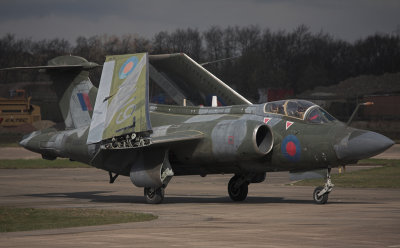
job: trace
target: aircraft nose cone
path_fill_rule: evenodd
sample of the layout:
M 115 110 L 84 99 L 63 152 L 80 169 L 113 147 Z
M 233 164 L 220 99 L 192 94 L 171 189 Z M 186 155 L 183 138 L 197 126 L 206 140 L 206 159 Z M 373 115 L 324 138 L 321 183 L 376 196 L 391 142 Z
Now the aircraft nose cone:
M 380 134 L 371 131 L 355 130 L 343 139 L 342 139 L 340 143 L 334 146 L 335 151 L 339 160 L 358 160 L 368 158 L 376 155 L 384 151 L 393 145 L 394 141 Z

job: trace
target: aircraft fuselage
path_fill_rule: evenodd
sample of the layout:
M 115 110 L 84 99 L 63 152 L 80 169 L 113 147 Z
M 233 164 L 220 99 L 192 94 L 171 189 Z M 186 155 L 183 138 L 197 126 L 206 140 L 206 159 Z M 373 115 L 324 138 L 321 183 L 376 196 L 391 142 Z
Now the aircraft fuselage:
M 390 140 L 381 135 L 348 127 L 344 123 L 337 121 L 321 124 L 311 124 L 306 121 L 277 114 L 266 113 L 264 104 L 221 107 L 190 107 L 159 105 L 151 105 L 150 117 L 153 130 L 153 137 L 190 130 L 201 134 L 205 137 L 196 141 L 179 142 L 173 143 L 168 147 L 169 160 L 176 175 L 235 173 L 281 171 L 301 171 L 338 166 L 351 163 L 379 152 L 391 144 Z M 136 149 L 101 150 L 99 145 L 86 145 L 89 126 L 71 130 L 59 131 L 52 129 L 37 131 L 26 137 L 21 141 L 21 145 L 30 150 L 43 154 L 44 158 L 64 157 L 92 165 L 99 168 L 125 175 L 129 175 L 130 167 L 135 159 Z M 356 149 L 350 147 L 349 139 L 354 133 L 372 135 L 381 139 L 384 144 L 369 144 L 376 147 L 358 156 L 338 158 L 338 149 Z M 260 127 L 264 127 L 261 136 L 258 142 L 256 130 Z M 366 143 L 362 140 L 357 142 Z

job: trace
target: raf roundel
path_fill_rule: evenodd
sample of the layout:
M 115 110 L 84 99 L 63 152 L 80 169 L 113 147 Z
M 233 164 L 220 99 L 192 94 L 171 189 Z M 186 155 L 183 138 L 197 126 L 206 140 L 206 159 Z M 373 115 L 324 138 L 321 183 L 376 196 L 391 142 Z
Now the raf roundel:
M 289 135 L 285 137 L 282 142 L 281 149 L 282 153 L 286 159 L 287 158 L 290 161 L 295 162 L 299 161 L 300 157 L 301 151 L 300 143 L 298 139 L 295 135 Z
M 135 56 L 133 56 L 126 60 L 124 64 L 121 67 L 119 73 L 119 78 L 121 79 L 125 79 L 135 68 L 138 62 L 138 58 Z

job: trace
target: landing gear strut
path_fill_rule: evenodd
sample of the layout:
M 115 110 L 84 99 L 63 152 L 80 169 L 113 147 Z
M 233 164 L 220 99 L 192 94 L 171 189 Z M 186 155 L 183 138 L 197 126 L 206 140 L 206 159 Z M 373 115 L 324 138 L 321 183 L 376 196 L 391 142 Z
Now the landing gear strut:
M 150 204 L 158 204 L 162 202 L 164 198 L 164 187 L 161 187 L 156 189 L 154 188 L 144 188 L 144 194 L 146 202 Z
M 118 178 L 119 174 L 117 174 L 113 175 L 111 171 L 109 171 L 109 175 L 110 179 L 109 182 L 110 184 L 114 183 L 117 178 Z
M 228 186 L 228 191 L 230 198 L 234 201 L 243 201 L 246 199 L 248 192 L 248 188 L 249 182 L 243 176 L 235 175 L 230 180 Z
M 315 203 L 319 204 L 323 204 L 327 203 L 329 194 L 332 190 L 334 186 L 335 185 L 331 182 L 330 171 L 331 173 L 331 168 L 328 168 L 327 171 L 327 177 L 325 185 L 322 187 L 323 186 L 319 186 L 314 190 L 313 197 Z

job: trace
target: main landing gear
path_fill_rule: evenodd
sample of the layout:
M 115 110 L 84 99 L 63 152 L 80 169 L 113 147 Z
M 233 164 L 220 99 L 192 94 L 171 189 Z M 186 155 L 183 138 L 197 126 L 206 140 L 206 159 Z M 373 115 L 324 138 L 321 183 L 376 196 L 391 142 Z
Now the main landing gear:
M 158 189 L 152 188 L 147 188 L 144 188 L 144 196 L 147 203 L 152 204 L 159 204 L 163 201 L 164 197 L 165 190 L 164 187 L 156 188 Z
M 246 199 L 248 192 L 248 188 L 249 182 L 244 176 L 234 175 L 230 180 L 228 184 L 228 191 L 230 198 L 234 201 L 243 201 Z
M 335 185 L 331 182 L 330 171 L 331 173 L 331 168 L 328 168 L 327 171 L 327 176 L 325 185 L 323 187 L 321 186 L 316 187 L 313 194 L 313 198 L 316 204 L 323 204 L 327 203 L 329 194 L 332 190 L 334 186 Z

